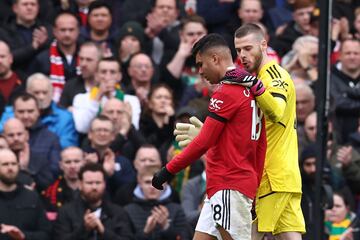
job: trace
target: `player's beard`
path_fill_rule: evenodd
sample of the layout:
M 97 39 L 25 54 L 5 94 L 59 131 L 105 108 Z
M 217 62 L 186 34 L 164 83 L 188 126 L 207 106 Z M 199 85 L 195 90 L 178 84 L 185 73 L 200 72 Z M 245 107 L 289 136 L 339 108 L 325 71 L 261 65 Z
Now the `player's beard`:
M 260 69 L 259 68 L 263 59 L 263 56 L 262 51 L 260 46 L 258 46 L 258 50 L 256 54 L 254 56 L 254 65 L 250 72 L 252 73 L 253 72 L 258 72 Z
M 103 195 L 103 192 L 96 190 L 97 191 L 85 192 L 87 193 L 83 192 L 82 191 L 82 196 L 86 201 L 87 202 L 90 204 L 95 204 L 102 199 Z
M 17 174 L 15 172 L 11 173 L 12 174 L 6 176 L 4 175 L 0 175 L 0 181 L 7 186 L 10 186 L 14 184 L 15 182 L 16 184 L 17 175 L 19 174 Z

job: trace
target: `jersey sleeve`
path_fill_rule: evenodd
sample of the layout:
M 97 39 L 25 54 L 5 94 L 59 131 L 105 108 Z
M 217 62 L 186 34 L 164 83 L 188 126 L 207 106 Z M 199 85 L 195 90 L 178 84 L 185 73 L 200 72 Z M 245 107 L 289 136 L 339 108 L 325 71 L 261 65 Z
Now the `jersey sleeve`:
M 263 82 L 265 86 L 265 91 L 262 95 L 255 97 L 261 109 L 267 117 L 269 119 L 273 122 L 279 122 L 282 118 L 284 114 L 288 98 L 289 98 L 289 81 L 292 81 L 287 73 L 283 72 L 274 65 L 267 67 L 266 71 L 269 77 L 269 81 Z

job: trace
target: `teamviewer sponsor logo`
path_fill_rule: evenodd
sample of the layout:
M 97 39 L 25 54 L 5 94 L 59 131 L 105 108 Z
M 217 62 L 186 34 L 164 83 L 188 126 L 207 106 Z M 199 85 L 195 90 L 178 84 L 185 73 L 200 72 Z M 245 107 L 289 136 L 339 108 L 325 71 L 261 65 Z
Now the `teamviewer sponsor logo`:
M 223 102 L 224 101 L 220 100 L 214 98 L 211 98 L 210 100 L 210 104 L 209 108 L 212 110 L 216 111 L 221 109 L 221 104 L 223 104 Z

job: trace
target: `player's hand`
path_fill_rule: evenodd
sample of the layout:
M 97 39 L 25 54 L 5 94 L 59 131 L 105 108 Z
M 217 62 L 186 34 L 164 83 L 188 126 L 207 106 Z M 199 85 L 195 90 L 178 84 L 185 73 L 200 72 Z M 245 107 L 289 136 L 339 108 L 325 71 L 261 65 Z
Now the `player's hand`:
M 255 84 L 254 82 L 256 79 L 256 77 L 251 75 L 251 74 L 243 69 L 239 68 L 235 68 L 226 72 L 222 82 L 230 84 L 236 84 L 241 85 L 245 87 L 251 87 Z
M 176 141 L 178 141 L 180 147 L 186 147 L 199 133 L 203 125 L 203 124 L 199 119 L 194 116 L 189 119 L 190 123 L 177 123 L 174 131 L 174 135 L 176 135 Z
M 237 84 L 245 87 L 249 87 L 252 93 L 256 96 L 258 96 L 262 94 L 265 90 L 265 89 L 262 82 L 254 76 L 251 75 L 251 74 L 244 70 L 239 68 L 235 68 L 228 71 L 226 73 L 223 80 L 222 81 L 223 83 L 232 84 Z
M 173 176 L 166 168 L 167 167 L 163 167 L 161 170 L 154 174 L 152 181 L 152 186 L 159 190 L 163 190 L 163 184 L 170 180 Z

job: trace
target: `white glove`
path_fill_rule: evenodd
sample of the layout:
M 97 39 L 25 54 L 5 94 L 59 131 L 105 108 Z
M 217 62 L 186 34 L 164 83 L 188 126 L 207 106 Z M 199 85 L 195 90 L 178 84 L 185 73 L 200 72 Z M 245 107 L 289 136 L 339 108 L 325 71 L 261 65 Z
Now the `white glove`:
M 174 131 L 174 135 L 176 135 L 176 141 L 178 141 L 180 147 L 186 147 L 199 133 L 203 125 L 203 124 L 199 119 L 194 116 L 189 119 L 190 123 L 177 123 Z

